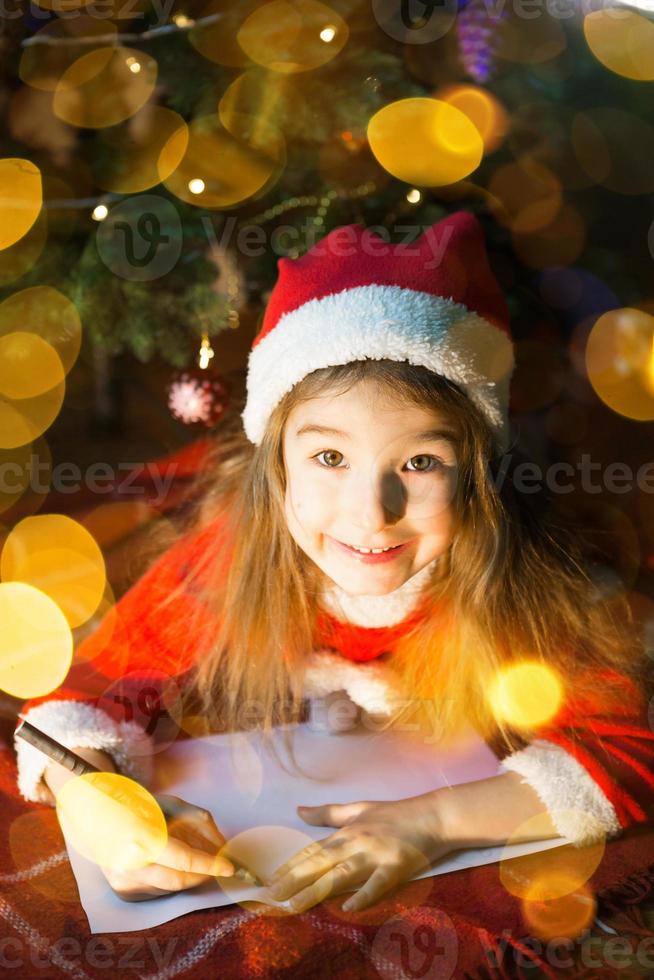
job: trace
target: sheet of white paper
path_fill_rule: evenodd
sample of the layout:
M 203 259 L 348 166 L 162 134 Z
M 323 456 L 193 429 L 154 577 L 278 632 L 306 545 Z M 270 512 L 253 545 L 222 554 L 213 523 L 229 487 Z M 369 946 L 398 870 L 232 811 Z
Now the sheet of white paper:
M 295 806 L 350 802 L 365 799 L 393 800 L 418 794 L 434 788 L 491 777 L 501 772 L 498 758 L 474 731 L 453 745 L 414 739 L 408 734 L 391 730 L 378 734 L 365 729 L 332 736 L 308 722 L 298 726 L 295 733 L 297 761 L 313 779 L 284 770 L 263 746 L 258 732 L 227 734 L 177 742 L 158 756 L 153 791 L 172 794 L 210 810 L 229 843 L 227 853 L 265 879 L 272 871 L 308 844 L 335 833 L 334 828 L 309 826 L 296 815 Z M 114 894 L 99 868 L 76 851 L 70 840 L 66 841 L 80 896 L 92 933 L 125 932 L 150 928 L 196 909 L 222 906 L 243 900 L 255 900 L 287 908 L 287 903 L 273 900 L 266 889 L 224 879 L 167 896 L 135 903 L 125 903 Z M 447 855 L 439 864 L 415 877 L 422 878 L 568 844 L 568 839 L 559 837 L 517 845 L 463 850 Z M 281 730 L 275 733 L 281 747 Z

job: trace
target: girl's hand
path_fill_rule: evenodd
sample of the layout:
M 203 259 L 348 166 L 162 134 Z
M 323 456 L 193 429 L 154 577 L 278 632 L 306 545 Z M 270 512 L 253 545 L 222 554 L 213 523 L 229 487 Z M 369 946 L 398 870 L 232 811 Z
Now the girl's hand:
M 367 801 L 298 808 L 298 813 L 306 822 L 316 826 L 332 826 L 341 828 L 337 833 L 311 844 L 277 869 L 269 881 L 272 897 L 279 901 L 292 898 L 291 905 L 294 911 L 303 911 L 331 896 L 364 884 L 342 907 L 348 910 L 364 908 L 374 903 L 389 890 L 430 867 L 433 862 L 452 850 L 453 846 L 443 835 L 434 792 L 398 801 Z
M 134 871 L 122 872 L 101 866 L 102 871 L 115 893 L 124 901 L 140 901 L 169 894 L 194 887 L 218 876 L 231 876 L 235 866 L 227 859 L 217 854 L 226 843 L 210 812 L 174 796 L 157 794 L 157 798 L 165 812 L 168 829 L 168 839 L 166 847 L 158 857 L 157 862 L 148 864 Z

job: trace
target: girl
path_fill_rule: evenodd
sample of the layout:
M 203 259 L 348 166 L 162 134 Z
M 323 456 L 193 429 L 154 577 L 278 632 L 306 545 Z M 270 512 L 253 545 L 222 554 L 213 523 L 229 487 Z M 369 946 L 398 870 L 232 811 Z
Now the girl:
M 356 224 L 335 229 L 298 260 L 279 259 L 279 276 L 249 358 L 243 433 L 223 427 L 192 524 L 79 647 L 77 674 L 66 688 L 25 706 L 29 720 L 104 768 L 116 769 L 146 783 L 165 723 L 151 725 L 162 689 L 175 680 L 183 707 L 173 713 L 188 732 L 260 728 L 267 737 L 281 722 L 292 755 L 292 724 L 306 718 L 308 703 L 331 709 L 332 727 L 400 725 L 417 716 L 422 729 L 436 711 L 443 738 L 470 724 L 496 749 L 503 765 L 499 776 L 396 801 L 368 801 L 298 809 L 306 823 L 337 829 L 277 870 L 275 896 L 303 909 L 331 895 L 354 891 L 349 908 L 363 908 L 452 849 L 503 843 L 530 817 L 540 818 L 531 837 L 567 836 L 577 846 L 609 838 L 652 819 L 654 737 L 646 721 L 645 656 L 624 595 L 600 596 L 568 531 L 525 501 L 507 470 L 509 381 L 515 364 L 506 304 L 488 263 L 481 228 L 471 213 L 458 212 L 433 225 L 411 247 L 390 244 Z M 125 899 L 146 898 L 193 886 L 230 863 L 211 863 L 225 840 L 209 815 L 180 800 L 180 814 L 160 861 L 123 877 L 105 868 L 111 886 Z M 495 709 L 490 693 L 501 672 L 522 662 L 549 668 L 560 687 L 561 701 L 546 724 L 516 724 Z M 50 802 L 68 775 L 17 738 L 20 789 L 26 799 Z

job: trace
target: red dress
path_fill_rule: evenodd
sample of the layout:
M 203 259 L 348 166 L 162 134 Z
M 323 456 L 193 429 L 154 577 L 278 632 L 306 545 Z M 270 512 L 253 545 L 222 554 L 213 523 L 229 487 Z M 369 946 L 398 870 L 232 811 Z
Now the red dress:
M 182 538 L 124 595 L 115 608 L 79 646 L 75 663 L 63 687 L 24 706 L 31 722 L 66 745 L 101 749 L 110 753 L 121 771 L 147 784 L 158 742 L 159 696 L 163 681 L 176 677 L 181 687 L 197 656 L 200 636 L 211 636 L 216 626 L 208 609 L 188 590 L 160 610 L 155 605 L 179 584 L 188 565 L 200 561 L 217 530 L 213 524 L 200 533 Z M 597 680 L 597 696 L 582 705 L 564 702 L 557 714 L 525 748 L 501 757 L 502 769 L 516 771 L 537 791 L 561 834 L 581 846 L 598 838 L 598 831 L 612 838 L 628 827 L 652 821 L 654 814 L 654 734 L 648 723 L 646 701 L 627 677 L 607 670 Z M 310 653 L 304 689 L 308 698 L 323 697 L 331 691 L 346 690 L 352 700 L 370 712 L 387 710 L 393 692 L 393 671 L 389 669 L 394 644 L 418 614 L 414 609 L 392 626 L 366 627 L 338 620 L 328 611 L 320 611 L 316 649 Z M 16 737 L 19 789 L 26 799 L 53 803 L 52 796 L 41 778 L 48 759 L 21 739 Z M 191 635 L 186 625 L 191 605 L 198 616 L 199 632 Z

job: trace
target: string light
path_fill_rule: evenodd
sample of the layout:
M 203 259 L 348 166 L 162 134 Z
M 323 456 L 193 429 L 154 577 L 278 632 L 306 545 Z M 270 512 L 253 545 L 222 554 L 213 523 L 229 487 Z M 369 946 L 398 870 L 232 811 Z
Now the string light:
M 94 209 L 91 216 L 96 221 L 103 221 L 107 217 L 109 212 L 107 207 L 103 204 L 98 204 Z
M 111 34 L 91 36 L 67 37 L 59 37 L 50 35 L 38 34 L 24 39 L 21 43 L 22 48 L 41 45 L 54 46 L 100 46 L 104 44 L 114 45 L 119 42 L 143 42 L 164 35 L 189 31 L 193 27 L 206 25 L 217 22 L 225 18 L 226 14 L 222 12 L 205 16 L 195 21 L 182 14 L 173 17 L 173 23 L 159 26 L 140 33 Z
M 329 26 L 320 31 L 320 38 L 326 43 L 330 42 L 335 38 L 336 30 L 333 26 Z
M 197 195 L 202 193 L 205 189 L 205 182 L 200 178 L 194 178 L 188 182 L 188 187 L 190 192 Z
M 215 352 L 211 346 L 208 334 L 205 332 L 202 336 L 201 345 L 197 360 L 199 367 L 204 370 L 207 369 L 211 360 L 215 356 Z
M 414 188 L 407 192 L 406 197 L 407 201 L 412 204 L 416 204 L 420 202 L 422 198 L 421 192 L 418 189 Z
M 183 13 L 180 12 L 175 14 L 172 19 L 175 24 L 179 27 L 184 28 L 189 28 L 196 25 L 196 21 L 193 19 L 188 17 Z

